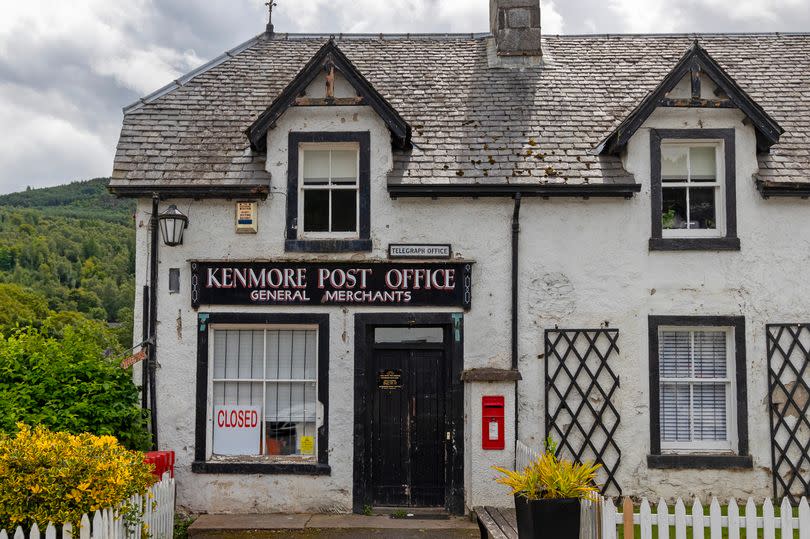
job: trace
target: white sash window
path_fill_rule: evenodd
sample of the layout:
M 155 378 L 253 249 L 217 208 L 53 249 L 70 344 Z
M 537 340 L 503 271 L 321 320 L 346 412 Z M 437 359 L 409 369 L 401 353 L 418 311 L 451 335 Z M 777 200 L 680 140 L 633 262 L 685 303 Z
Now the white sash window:
M 734 410 L 734 328 L 708 327 L 659 327 L 660 436 L 662 450 L 736 451 L 736 438 Z

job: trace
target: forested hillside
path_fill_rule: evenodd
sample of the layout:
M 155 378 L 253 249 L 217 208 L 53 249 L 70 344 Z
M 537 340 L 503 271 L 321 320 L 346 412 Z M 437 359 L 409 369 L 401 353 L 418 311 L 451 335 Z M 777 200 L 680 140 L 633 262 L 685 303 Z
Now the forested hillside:
M 90 180 L 73 182 L 68 184 L 46 188 L 33 189 L 29 188 L 23 191 L 0 196 L 0 207 L 32 208 L 41 210 L 50 216 L 62 216 L 111 221 L 130 226 L 135 203 L 130 199 L 119 199 L 109 193 L 106 187 L 110 178 L 96 178 Z
M 116 199 L 106 192 L 106 179 L 95 179 L 51 188 L 29 190 L 0 197 L 0 282 L 19 286 L 4 286 L 0 290 L 0 326 L 38 324 L 33 318 L 42 318 L 40 303 L 53 313 L 77 312 L 88 318 L 112 324 L 122 343 L 130 342 L 134 285 L 134 229 L 132 225 L 133 202 Z

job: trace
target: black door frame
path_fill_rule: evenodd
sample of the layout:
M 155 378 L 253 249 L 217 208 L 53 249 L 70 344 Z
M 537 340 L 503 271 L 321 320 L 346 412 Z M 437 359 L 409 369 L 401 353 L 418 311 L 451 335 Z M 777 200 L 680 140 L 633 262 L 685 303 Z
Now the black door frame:
M 446 356 L 450 367 L 449 392 L 446 402 L 446 425 L 451 434 L 447 464 L 445 468 L 445 507 L 451 514 L 464 514 L 464 418 L 463 414 L 464 386 L 460 376 L 463 370 L 463 313 L 364 313 L 355 315 L 354 428 L 353 507 L 354 513 L 362 513 L 365 506 L 372 504 L 371 478 L 371 464 L 367 454 L 371 445 L 371 409 L 368 388 L 372 385 L 368 378 L 374 374 L 369 366 L 373 360 L 373 327 L 378 326 L 392 327 L 441 326 L 444 331 Z

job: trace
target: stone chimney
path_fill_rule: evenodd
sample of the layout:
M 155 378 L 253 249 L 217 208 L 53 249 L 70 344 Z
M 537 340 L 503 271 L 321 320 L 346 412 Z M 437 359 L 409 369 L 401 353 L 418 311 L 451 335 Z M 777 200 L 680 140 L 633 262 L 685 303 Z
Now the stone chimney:
M 541 21 L 540 0 L 490 0 L 490 29 L 495 39 L 497 56 L 524 56 L 541 57 Z

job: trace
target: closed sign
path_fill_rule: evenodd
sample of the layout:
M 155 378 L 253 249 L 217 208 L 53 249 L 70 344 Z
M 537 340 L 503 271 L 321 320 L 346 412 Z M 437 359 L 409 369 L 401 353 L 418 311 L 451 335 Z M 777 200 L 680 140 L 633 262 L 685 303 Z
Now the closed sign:
M 260 453 L 261 423 L 261 406 L 247 406 L 225 405 L 227 406 L 214 406 L 213 453 L 219 455 L 255 455 Z

